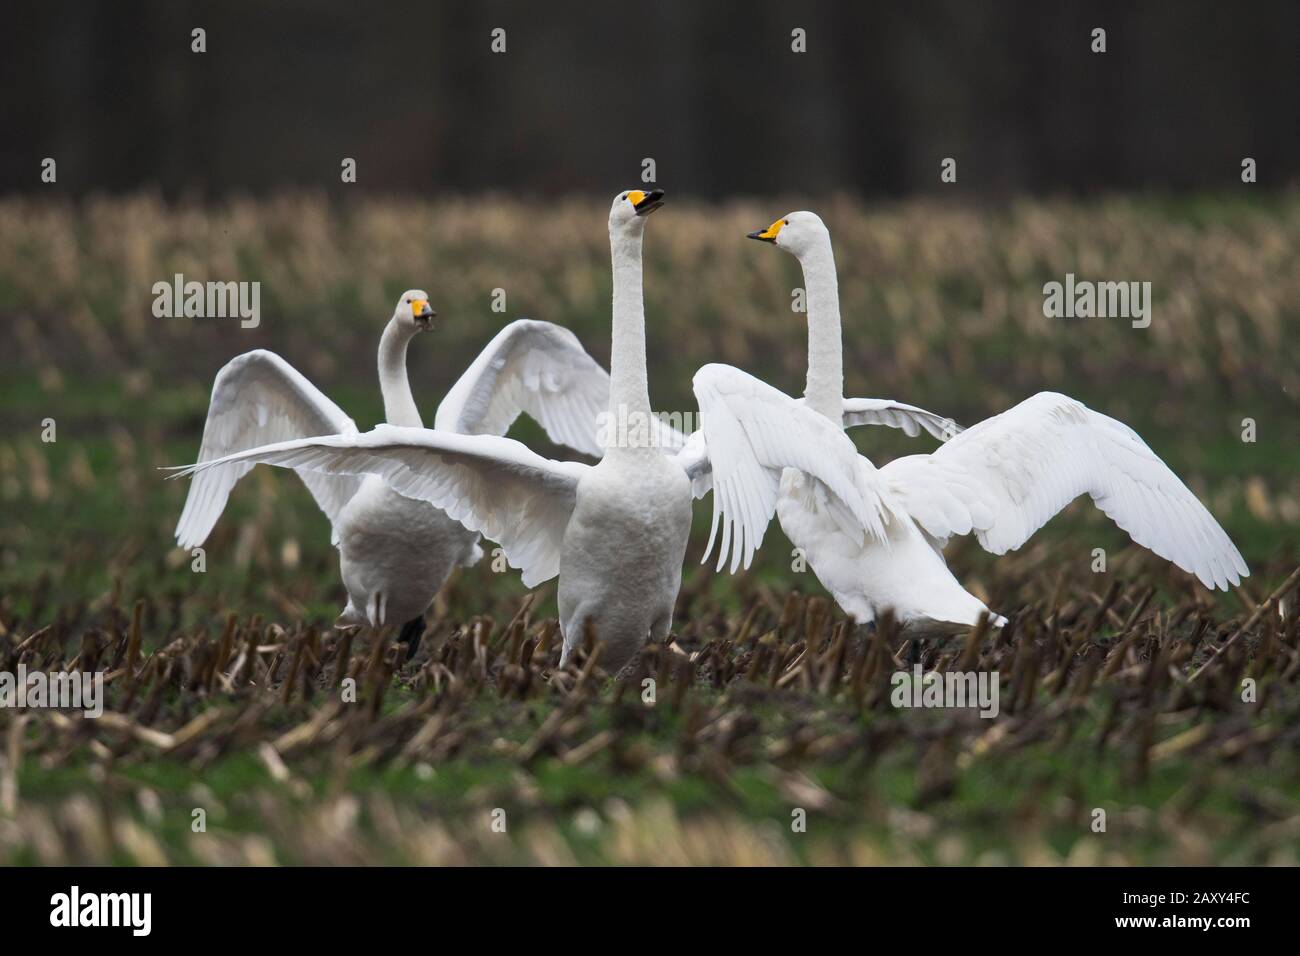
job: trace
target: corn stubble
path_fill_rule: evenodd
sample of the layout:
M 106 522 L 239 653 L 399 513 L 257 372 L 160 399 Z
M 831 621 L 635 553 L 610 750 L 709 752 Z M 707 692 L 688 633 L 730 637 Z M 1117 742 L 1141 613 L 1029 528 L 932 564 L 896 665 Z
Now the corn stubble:
M 3 619 L 0 670 L 105 670 L 107 706 L 97 721 L 53 710 L 0 711 L 0 861 L 52 863 L 458 863 L 1131 862 L 1137 840 L 1154 840 L 1160 862 L 1206 862 L 1228 837 L 1240 862 L 1294 861 L 1300 823 L 1295 794 L 1295 694 L 1300 668 L 1296 570 L 1266 599 L 1229 618 L 1196 598 L 1156 602 L 1152 584 L 1115 580 L 1103 594 L 1075 581 L 1059 586 L 1052 600 L 1023 605 L 1001 633 L 978 627 L 951 641 L 912 640 L 886 617 L 873 629 L 854 627 L 823 598 L 753 589 L 739 615 L 712 604 L 695 578 L 682 598 L 693 614 L 667 645 L 651 645 L 617 676 L 603 670 L 595 634 L 572 666 L 560 670 L 557 622 L 534 614 L 529 597 L 501 618 L 436 616 L 413 654 L 388 631 L 347 633 L 229 613 L 209 630 L 164 632 L 162 611 L 148 594 L 126 609 L 113 602 L 74 626 L 61 622 L 28 632 L 21 619 Z M 895 710 L 889 678 L 919 663 L 925 671 L 990 671 L 1001 676 L 1000 714 L 983 720 L 972 710 Z M 1087 828 L 1095 798 L 1069 762 L 1086 750 L 1096 772 L 1115 775 L 1107 837 Z M 255 755 L 261 770 L 250 789 L 219 796 L 204 785 L 205 776 L 241 753 Z M 420 781 L 487 765 L 496 768 L 452 801 L 420 796 Z M 967 791 L 1027 754 L 1017 787 L 970 811 Z M 59 768 L 76 768 L 93 787 L 61 797 L 24 786 Z M 1179 762 L 1193 766 L 1184 783 L 1152 804 L 1146 786 Z M 1206 802 L 1227 795 L 1243 805 L 1252 827 L 1238 833 Z M 181 771 L 191 785 L 161 796 L 146 779 L 161 765 Z M 1271 788 L 1248 792 L 1231 781 L 1244 768 L 1278 768 Z M 188 828 L 193 805 L 213 811 L 206 833 Z M 788 814 L 801 807 L 811 820 L 807 833 L 791 832 Z M 375 777 L 409 781 L 400 789 L 356 784 Z M 489 813 L 507 808 L 505 834 L 490 829 Z M 998 835 L 992 841 L 962 829 L 976 821 Z M 686 785 L 702 788 L 703 799 L 675 801 Z M 1257 686 L 1257 703 L 1242 703 L 1245 678 Z M 910 781 L 900 794 L 888 768 Z

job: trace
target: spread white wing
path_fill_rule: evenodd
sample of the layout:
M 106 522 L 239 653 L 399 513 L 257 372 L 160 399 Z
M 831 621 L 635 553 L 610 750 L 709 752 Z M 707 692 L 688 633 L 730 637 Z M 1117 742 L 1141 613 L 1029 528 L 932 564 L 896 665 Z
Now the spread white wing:
M 844 400 L 843 428 L 867 425 L 877 425 L 901 429 L 910 437 L 916 437 L 924 430 L 941 441 L 947 441 L 964 430 L 951 419 L 914 406 L 888 399 L 850 398 Z M 675 456 L 690 477 L 694 498 L 701 498 L 712 489 L 712 472 L 703 431 L 698 430 L 689 436 Z M 794 401 L 801 407 L 806 407 L 805 399 L 799 398 Z
M 355 424 L 339 407 L 282 358 L 267 350 L 256 350 L 236 357 L 222 368 L 215 379 L 198 460 L 206 462 L 264 444 L 300 437 L 356 432 Z M 192 484 L 175 532 L 179 546 L 189 548 L 203 544 L 224 509 L 232 487 L 253 467 L 251 463 L 201 473 Z M 322 510 L 332 522 L 357 489 L 361 481 L 353 476 L 298 472 Z
M 718 529 L 722 525 L 718 569 L 724 567 L 728 551 L 732 549 L 731 571 L 749 566 L 775 510 L 783 470 L 797 468 L 824 486 L 828 508 L 846 532 L 886 540 L 885 523 L 889 520 L 884 488 L 874 467 L 857 453 L 852 443 L 835 423 L 767 384 L 731 366 L 712 364 L 702 367 L 692 382 L 702 417 L 703 442 L 689 445 L 676 459 L 693 479 L 703 470 L 703 457 L 711 464 L 714 496 L 713 523 L 705 560 L 711 552 Z
M 942 543 L 952 534 L 975 533 L 983 548 L 998 555 L 1017 548 L 1071 501 L 1084 493 L 1137 543 L 1197 576 L 1208 587 L 1228 588 L 1250 573 L 1240 553 L 1207 509 L 1131 428 L 1061 394 L 1044 392 L 972 427 L 927 456 L 912 456 L 891 462 L 880 471 L 898 501 L 929 534 Z
M 179 474 L 203 475 L 228 468 L 264 463 L 332 477 L 377 474 L 394 490 L 408 497 L 428 501 L 474 531 L 500 543 L 511 566 L 522 569 L 522 580 L 531 587 L 558 574 L 561 542 L 574 505 L 577 482 L 590 466 L 541 458 L 516 440 L 495 436 L 469 436 L 426 429 L 382 425 L 368 432 L 294 440 L 269 445 L 177 470 Z
M 951 419 L 915 406 L 888 399 L 862 398 L 845 398 L 843 404 L 843 427 L 848 428 L 864 425 L 882 425 L 903 430 L 910 437 L 917 437 L 922 429 L 941 441 L 948 441 L 964 430 Z
M 507 325 L 489 343 L 446 395 L 436 414 L 435 429 L 466 434 L 504 435 L 522 412 L 538 420 L 553 441 L 598 458 L 604 454 L 600 425 L 609 405 L 610 378 L 607 372 L 588 354 L 572 331 L 549 322 L 521 319 Z M 685 444 L 685 435 L 655 425 L 660 446 L 675 450 Z

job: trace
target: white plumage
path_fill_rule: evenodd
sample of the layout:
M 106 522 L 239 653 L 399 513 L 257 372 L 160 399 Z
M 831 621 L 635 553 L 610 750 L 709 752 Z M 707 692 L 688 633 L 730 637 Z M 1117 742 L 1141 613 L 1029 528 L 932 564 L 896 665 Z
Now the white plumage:
M 975 533 L 981 545 L 995 555 L 1016 549 L 1072 500 L 1085 494 L 1137 543 L 1195 575 L 1206 587 L 1226 589 L 1250 573 L 1236 548 L 1205 507 L 1132 429 L 1063 395 L 1044 391 L 964 432 L 931 455 L 910 456 L 890 463 L 880 471 L 904 507 L 929 535 L 942 543 L 951 535 Z
M 446 395 L 436 412 L 434 429 L 462 434 L 504 435 L 522 412 L 538 421 L 554 441 L 598 458 L 603 450 L 596 440 L 596 418 L 608 405 L 609 375 L 583 348 L 575 335 L 568 329 L 546 322 L 521 319 L 500 330 Z
M 474 563 L 481 555 L 474 530 L 424 500 L 396 492 L 373 470 L 333 471 L 284 460 L 305 482 L 332 525 L 332 540 L 340 549 L 340 570 L 349 598 L 339 625 L 416 623 L 456 565 Z M 436 414 L 440 427 L 467 434 L 503 433 L 523 411 L 539 419 L 553 440 L 590 454 L 600 454 L 595 417 L 607 400 L 609 378 L 569 331 L 545 322 L 518 320 L 501 330 L 452 388 Z M 261 349 L 232 359 L 216 377 L 198 462 L 207 463 L 252 449 L 308 437 L 356 438 L 358 429 L 342 410 L 279 356 Z M 386 416 L 391 424 L 419 431 L 421 420 L 406 378 L 406 350 L 413 336 L 430 327 L 434 315 L 422 290 L 410 290 L 401 297 L 380 342 L 379 369 Z M 254 458 L 197 471 L 176 531 L 177 542 L 186 549 L 204 543 L 236 483 L 252 468 Z M 492 489 L 481 482 L 474 493 L 489 498 Z M 507 474 L 495 477 L 498 488 L 510 482 Z
M 854 454 L 824 455 L 817 440 L 823 431 L 848 440 L 808 408 L 732 367 L 712 365 L 702 368 L 693 380 L 704 428 L 688 440 L 674 433 L 640 444 L 608 443 L 596 466 L 547 460 L 511 439 L 384 425 L 370 432 L 290 440 L 192 466 L 199 473 L 258 461 L 332 475 L 381 481 L 396 493 L 429 503 L 501 543 L 507 558 L 530 586 L 558 574 L 558 599 L 566 662 L 590 627 L 605 645 L 605 664 L 618 668 L 649 638 L 664 639 L 670 629 L 691 518 L 691 494 L 707 491 L 711 477 L 728 512 L 723 535 L 748 554 L 757 546 L 774 509 L 782 474 L 797 466 L 831 490 L 846 523 L 878 521 L 879 506 L 860 490 L 862 465 Z M 662 204 L 662 192 L 629 191 L 615 198 L 609 220 L 614 279 L 613 328 L 607 410 L 612 417 L 642 416 L 651 420 L 646 371 L 641 255 L 645 215 Z M 478 418 L 499 427 L 514 415 L 495 411 L 477 388 L 457 385 L 438 419 L 465 427 L 462 409 L 479 409 Z M 512 366 L 491 358 L 483 362 L 477 379 Z M 592 405 L 577 397 L 559 427 Z M 527 358 L 513 367 L 530 368 Z
M 721 524 L 718 569 L 723 568 L 729 548 L 732 554 L 731 572 L 742 563 L 748 567 L 776 508 L 781 473 L 788 467 L 810 475 L 821 474 L 827 479 L 812 478 L 828 502 L 828 513 L 847 530 L 865 529 L 867 535 L 884 541 L 882 487 L 871 464 L 860 457 L 834 424 L 764 382 L 729 366 L 712 364 L 702 368 L 693 381 L 708 444 L 692 450 L 695 455 L 712 461 L 714 502 L 713 521 L 705 558 L 710 554 Z M 689 473 L 694 469 L 696 458 L 679 456 Z
M 357 432 L 354 422 L 333 402 L 281 357 L 267 350 L 255 350 L 236 357 L 220 370 L 214 383 L 198 461 L 206 461 L 271 442 L 306 435 Z M 223 510 L 234 485 L 253 467 L 249 462 L 208 472 L 194 480 L 175 532 L 178 544 L 187 549 L 203 544 Z M 359 478 L 312 473 L 301 476 L 321 509 L 333 523 L 359 486 Z
M 888 607 L 902 624 L 919 631 L 946 632 L 976 623 L 989 610 L 957 582 L 942 559 L 942 549 L 952 535 L 974 534 L 985 549 L 998 555 L 1017 548 L 1071 501 L 1085 493 L 1135 541 L 1193 574 L 1208 587 L 1228 588 L 1250 573 L 1239 552 L 1209 512 L 1132 429 L 1065 396 L 1045 391 L 963 432 L 941 419 L 917 422 L 947 442 L 933 454 L 904 457 L 877 470 L 868 466 L 859 473 L 860 489 L 876 500 L 887 534 L 874 522 L 845 529 L 843 510 L 823 485 L 794 470 L 783 476 L 777 514 L 790 540 L 805 551 L 809 566 L 845 610 L 864 623 Z M 830 419 L 845 423 L 866 411 L 859 400 L 842 400 L 842 352 L 837 282 L 830 237 L 819 216 L 798 211 L 751 235 L 794 253 L 803 266 L 808 295 L 809 348 L 808 403 Z M 823 454 L 842 454 L 847 437 L 827 435 Z

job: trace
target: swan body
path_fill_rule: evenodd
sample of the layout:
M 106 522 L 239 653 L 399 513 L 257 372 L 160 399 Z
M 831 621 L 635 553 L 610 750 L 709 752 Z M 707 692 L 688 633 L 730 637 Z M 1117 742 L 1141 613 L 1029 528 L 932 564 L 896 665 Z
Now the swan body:
M 704 425 L 689 438 L 672 432 L 650 442 L 608 441 L 596 466 L 546 459 L 509 438 L 396 425 L 278 442 L 202 462 L 181 471 L 202 475 L 263 462 L 331 478 L 374 476 L 398 494 L 434 504 L 469 529 L 496 541 L 530 588 L 557 575 L 564 665 L 590 629 L 604 645 L 602 664 L 617 670 L 651 637 L 664 638 L 671 626 L 691 520 L 691 498 L 714 491 L 714 518 L 710 546 L 720 531 L 724 551 L 734 543 L 737 556 L 753 554 L 774 511 L 783 470 L 798 468 L 817 496 L 833 503 L 827 511 L 843 527 L 882 533 L 879 478 L 850 444 L 827 448 L 831 436 L 843 438 L 842 427 L 741 371 L 724 365 L 706 365 L 692 382 Z M 663 192 L 632 190 L 615 197 L 609 219 L 614 294 L 610 375 L 604 383 L 609 416 L 623 421 L 631 414 L 649 416 L 641 258 L 645 217 L 662 204 Z M 912 419 L 902 410 L 864 409 L 865 419 Z
M 606 641 L 608 659 L 619 664 L 633 657 L 646 639 L 665 640 L 672 623 L 691 522 L 691 484 L 682 467 L 662 454 L 649 454 L 639 461 L 609 456 L 585 473 L 577 484 L 574 507 L 562 538 L 557 599 L 566 652 L 581 639 L 588 625 Z
M 337 622 L 339 626 L 401 624 L 416 625 L 456 566 L 475 564 L 482 555 L 476 534 L 430 502 L 401 495 L 373 475 L 331 475 L 307 469 L 297 471 L 332 524 L 332 540 L 339 550 L 341 577 L 349 599 Z M 503 328 L 448 393 L 435 416 L 439 427 L 463 434 L 504 432 L 523 411 L 538 418 L 554 441 L 598 455 L 595 420 L 608 395 L 607 376 L 567 329 L 524 318 Z M 216 377 L 199 458 L 205 462 L 275 441 L 330 434 L 357 435 L 354 421 L 282 358 L 263 349 L 233 358 Z M 415 335 L 430 328 L 434 314 L 423 291 L 411 290 L 402 295 L 380 341 L 377 364 L 388 424 L 419 429 L 423 423 L 409 386 L 406 364 L 407 347 Z M 176 530 L 177 543 L 188 549 L 202 544 L 219 518 L 232 488 L 252 466 L 252 462 L 200 473 L 194 481 Z
M 892 509 L 886 541 L 868 541 L 854 531 L 844 531 L 810 492 L 803 474 L 790 470 L 783 475 L 776 515 L 785 534 L 804 554 L 808 567 L 843 610 L 859 623 L 873 622 L 879 609 L 891 608 L 896 620 L 920 633 L 951 634 L 954 623 L 973 624 L 986 609 L 984 604 L 964 590 L 952 575 L 942 557 L 916 525 Z
M 809 567 L 846 612 L 864 624 L 888 607 L 903 626 L 916 634 L 946 634 L 974 625 L 987 613 L 996 626 L 1006 622 L 960 585 L 943 560 L 942 549 L 952 535 L 974 534 L 985 549 L 997 555 L 1017 548 L 1072 500 L 1085 493 L 1135 541 L 1194 575 L 1207 587 L 1225 589 L 1250 573 L 1239 552 L 1209 512 L 1132 429 L 1062 394 L 1043 392 L 959 434 L 952 428 L 934 454 L 903 457 L 879 469 L 863 470 L 881 503 L 886 534 L 848 527 L 802 474 L 788 470 L 782 477 L 776 514 L 789 539 L 805 552 Z M 784 247 L 802 262 L 808 294 L 809 350 L 807 404 L 835 422 L 845 420 L 838 292 L 829 233 L 818 216 L 798 211 L 749 236 Z
M 337 623 L 342 626 L 365 625 L 380 627 L 391 622 L 406 623 L 422 616 L 455 568 L 475 564 L 483 554 L 476 535 L 435 506 L 399 495 L 374 476 L 366 476 L 355 494 L 342 511 L 335 526 L 339 540 L 340 572 L 349 600 Z

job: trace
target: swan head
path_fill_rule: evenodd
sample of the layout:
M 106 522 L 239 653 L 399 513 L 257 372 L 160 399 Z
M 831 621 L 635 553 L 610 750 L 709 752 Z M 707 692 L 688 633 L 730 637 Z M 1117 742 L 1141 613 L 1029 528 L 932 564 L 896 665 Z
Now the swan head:
M 392 319 L 403 327 L 415 332 L 428 331 L 432 326 L 432 321 L 438 314 L 430 307 L 428 294 L 424 290 L 413 289 L 405 291 L 398 301 Z
M 660 189 L 646 190 L 625 190 L 616 196 L 611 208 L 609 222 L 611 232 L 617 230 L 623 232 L 634 230 L 641 230 L 644 226 L 645 217 L 664 204 L 664 191 Z
M 829 232 L 819 216 L 809 211 L 796 211 L 778 219 L 764 229 L 747 234 L 747 238 L 771 243 L 799 257 L 816 246 L 829 241 Z

